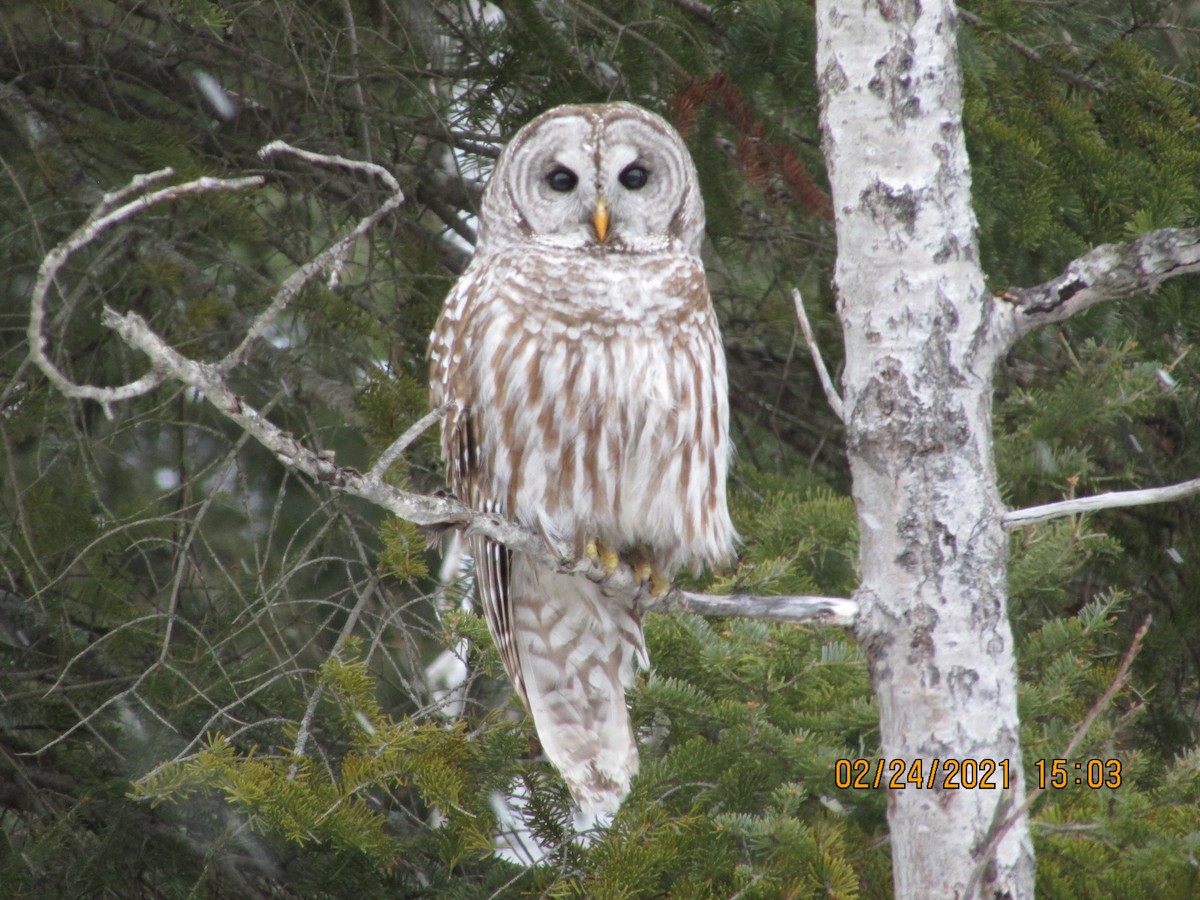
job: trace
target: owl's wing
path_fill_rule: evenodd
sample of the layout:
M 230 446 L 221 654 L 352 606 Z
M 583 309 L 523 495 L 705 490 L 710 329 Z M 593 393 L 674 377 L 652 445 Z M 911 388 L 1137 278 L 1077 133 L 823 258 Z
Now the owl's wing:
M 471 553 L 474 560 L 478 592 L 489 627 L 505 668 L 522 698 L 527 703 L 527 695 L 521 672 L 515 640 L 510 589 L 512 554 L 507 547 L 487 537 L 478 535 L 471 538 Z M 476 419 L 471 408 L 455 400 L 444 427 L 448 482 L 457 497 L 477 511 L 506 515 L 504 504 L 484 492 L 481 487 L 479 443 Z

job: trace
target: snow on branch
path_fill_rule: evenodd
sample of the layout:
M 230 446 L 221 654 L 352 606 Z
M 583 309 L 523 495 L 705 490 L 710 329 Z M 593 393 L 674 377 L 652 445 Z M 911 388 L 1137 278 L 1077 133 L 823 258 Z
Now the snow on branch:
M 1200 228 L 1155 230 L 1127 243 L 1101 245 L 1069 263 L 1061 275 L 1040 285 L 1023 289 L 1011 289 L 1000 294 L 998 298 L 1012 312 L 1011 327 L 1006 336 L 1011 344 L 1023 335 L 1041 326 L 1061 321 L 1099 302 L 1120 299 L 1151 291 L 1166 279 L 1200 271 Z
M 146 193 L 126 203 L 127 198 L 174 174 L 168 169 L 135 178 L 126 188 L 108 196 L 77 232 L 46 255 L 33 291 L 29 327 L 31 359 L 65 396 L 97 400 L 109 413 L 109 405 L 148 393 L 169 380 L 191 388 L 286 465 L 337 491 L 359 497 L 417 525 L 435 529 L 457 526 L 467 534 L 482 534 L 515 550 L 541 559 L 558 571 L 589 577 L 612 591 L 636 595 L 643 609 L 665 612 L 684 611 L 717 616 L 737 616 L 787 622 L 812 621 L 852 626 L 859 606 L 847 598 L 801 596 L 781 597 L 703 595 L 674 589 L 657 598 L 647 595 L 628 564 L 607 575 L 591 562 L 500 516 L 474 511 L 452 498 L 406 492 L 385 482 L 386 471 L 419 436 L 446 413 L 445 407 L 433 410 L 401 435 L 366 474 L 337 464 L 332 453 L 318 453 L 281 429 L 229 388 L 226 375 L 247 358 L 252 345 L 312 277 L 323 271 L 337 272 L 354 242 L 404 200 L 393 175 L 377 165 L 300 151 L 278 141 L 261 150 L 261 156 L 284 151 L 316 164 L 346 167 L 378 176 L 393 190 L 389 199 L 345 236 L 290 276 L 235 349 L 215 364 L 187 358 L 158 335 L 140 315 L 104 307 L 100 322 L 150 359 L 150 371 L 135 382 L 116 388 L 74 384 L 49 361 L 43 331 L 50 288 L 69 255 L 92 242 L 109 227 L 153 205 L 186 194 L 220 190 L 239 190 L 262 185 L 262 177 L 235 179 L 204 178 Z
M 1200 493 L 1200 478 L 1172 485 L 1146 489 L 1110 492 L 1083 498 L 1076 498 L 1008 512 L 1002 517 L 1005 528 L 1012 530 L 1028 525 L 1057 518 L 1106 509 L 1152 504 L 1173 501 Z

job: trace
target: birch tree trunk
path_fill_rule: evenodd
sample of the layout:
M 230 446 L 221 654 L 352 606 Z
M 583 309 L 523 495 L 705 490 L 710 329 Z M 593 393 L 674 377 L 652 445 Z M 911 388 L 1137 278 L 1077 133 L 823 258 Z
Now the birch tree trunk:
M 889 792 L 889 820 L 897 898 L 1032 897 L 1034 862 L 1026 817 L 1020 815 L 996 842 L 994 829 L 1024 797 L 1013 641 L 1007 614 L 1006 571 L 1008 550 L 992 452 L 991 399 L 994 366 L 1006 343 L 980 265 L 962 123 L 962 82 L 955 42 L 955 8 L 949 0 L 817 0 L 817 60 L 826 156 L 831 183 L 839 249 L 834 281 L 845 339 L 844 406 L 854 493 L 861 529 L 860 639 L 868 656 L 879 705 L 884 762 L 921 760 L 925 779 L 952 760 L 995 761 L 996 789 L 948 789 L 939 772 L 933 788 L 913 784 Z M 1002 787 L 1000 762 L 1007 770 L 1009 791 Z

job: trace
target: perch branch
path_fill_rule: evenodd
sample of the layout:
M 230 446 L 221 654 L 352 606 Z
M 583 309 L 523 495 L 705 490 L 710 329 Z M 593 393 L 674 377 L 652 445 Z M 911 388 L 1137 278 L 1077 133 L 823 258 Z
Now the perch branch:
M 1200 228 L 1155 230 L 1127 243 L 1101 245 L 1069 263 L 1061 275 L 1040 285 L 1023 289 L 1013 289 L 999 294 L 1000 307 L 1007 310 L 1010 317 L 1008 332 L 1009 343 L 1038 327 L 1061 321 L 1099 302 L 1121 299 L 1152 290 L 1167 279 L 1200 271 Z
M 844 408 L 844 403 L 833 382 L 817 343 L 813 330 L 806 313 L 801 295 L 798 289 L 793 288 L 792 297 L 797 317 L 804 337 L 815 365 L 820 382 L 825 393 L 829 404 L 839 420 L 845 423 Z
M 484 535 L 515 550 L 537 558 L 563 573 L 586 576 L 617 592 L 636 594 L 641 586 L 627 564 L 606 577 L 588 558 L 579 559 L 548 545 L 546 539 L 498 515 L 473 511 L 455 499 L 405 492 L 383 482 L 378 462 L 368 474 L 335 464 L 332 454 L 314 452 L 291 435 L 281 430 L 229 389 L 217 367 L 185 358 L 149 328 L 144 319 L 135 313 L 120 314 L 106 307 L 101 322 L 116 332 L 125 342 L 150 356 L 159 372 L 198 391 L 220 412 L 257 440 L 284 465 L 344 493 L 360 497 L 420 526 L 459 526 L 469 535 Z M 661 598 L 642 601 L 643 609 L 666 612 L 685 610 L 705 615 L 726 616 L 734 615 L 778 621 L 818 621 L 839 625 L 853 624 L 858 604 L 846 598 L 798 596 L 793 597 L 704 595 L 673 589 Z M 398 444 L 405 446 L 442 417 L 440 408 L 425 416 L 384 453 L 388 456 Z
M 1105 509 L 1160 503 L 1179 499 L 1200 493 L 1200 478 L 1172 485 L 1155 488 L 1104 493 L 1088 497 L 1071 499 L 1008 512 L 1003 516 L 1003 524 L 1006 529 L 1012 530 L 1028 525 L 1057 518 Z
M 581 559 L 548 544 L 547 539 L 498 515 L 473 511 L 452 498 L 409 493 L 383 482 L 385 472 L 401 453 L 446 412 L 440 408 L 426 415 L 392 444 L 368 473 L 337 465 L 332 454 L 315 452 L 277 426 L 230 389 L 225 377 L 305 282 L 323 268 L 339 266 L 351 244 L 404 199 L 393 177 L 380 166 L 309 153 L 278 142 L 263 149 L 262 153 L 287 152 L 313 162 L 345 166 L 379 176 L 394 192 L 375 213 L 362 219 L 354 230 L 290 277 L 236 349 L 216 364 L 185 358 L 152 329 L 143 317 L 133 312 L 122 313 L 104 306 L 101 323 L 151 360 L 151 371 L 138 381 L 119 389 L 75 385 L 52 366 L 45 353 L 45 299 L 54 277 L 71 253 L 92 241 L 109 226 L 164 199 L 207 190 L 230 190 L 262 184 L 263 178 L 225 180 L 205 178 L 153 192 L 116 208 L 125 198 L 170 175 L 170 169 L 139 177 L 119 192 L 108 196 L 80 230 L 50 252 L 43 264 L 31 306 L 31 355 L 60 391 L 70 397 L 86 397 L 106 404 L 136 397 L 171 379 L 191 388 L 271 452 L 284 466 L 301 472 L 335 490 L 362 498 L 416 525 L 459 527 L 466 535 L 482 534 L 516 551 L 538 558 L 558 571 L 591 578 L 612 591 L 637 595 L 644 609 L 668 612 L 684 610 L 706 615 L 737 616 L 782 621 L 819 621 L 843 625 L 853 624 L 858 606 L 851 599 L 826 597 L 774 597 L 702 595 L 671 588 L 662 598 L 646 597 L 630 566 L 623 565 L 607 576 L 587 558 Z

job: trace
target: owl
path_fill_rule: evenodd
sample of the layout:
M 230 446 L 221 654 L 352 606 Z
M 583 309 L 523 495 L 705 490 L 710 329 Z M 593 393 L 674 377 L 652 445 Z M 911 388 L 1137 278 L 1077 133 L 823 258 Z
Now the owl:
M 695 167 L 680 135 L 661 117 L 628 103 L 559 106 L 525 124 L 501 153 L 483 196 L 478 243 L 472 262 L 450 293 L 430 339 L 431 402 L 449 404 L 441 434 L 448 481 L 456 496 L 475 510 L 498 513 L 593 561 L 609 574 L 626 561 L 647 591 L 661 595 L 679 568 L 721 564 L 731 557 L 736 536 L 726 505 L 726 476 L 730 452 L 726 364 L 700 254 L 705 215 Z M 581 811 L 596 817 L 616 812 L 639 765 L 625 694 L 638 668 L 650 665 L 636 598 L 584 577 L 567 575 L 478 535 L 470 540 L 481 604 L 506 670 L 532 718 L 545 753 L 561 773 Z

